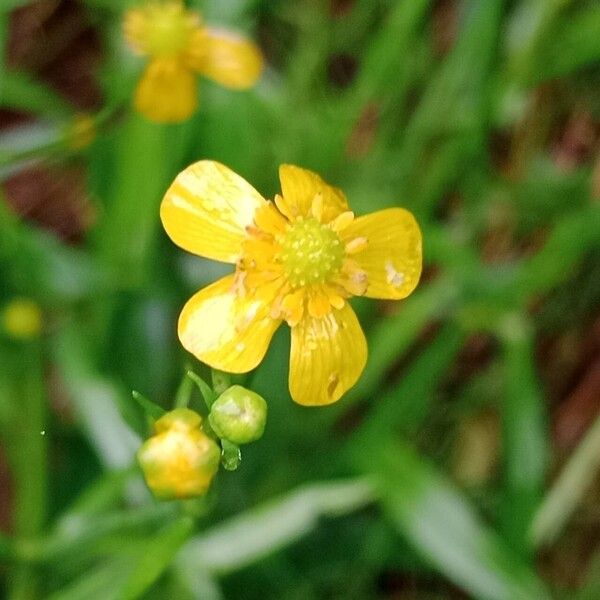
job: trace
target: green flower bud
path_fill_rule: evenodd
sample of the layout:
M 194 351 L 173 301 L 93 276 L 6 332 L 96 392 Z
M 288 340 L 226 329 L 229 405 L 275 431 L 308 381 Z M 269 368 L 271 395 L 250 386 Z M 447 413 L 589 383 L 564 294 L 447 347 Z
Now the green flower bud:
M 239 385 L 234 385 L 223 392 L 212 405 L 209 417 L 210 425 L 217 435 L 235 444 L 245 444 L 259 439 L 264 431 L 267 415 L 267 403 L 260 395 Z
M 220 450 L 217 444 L 201 430 L 201 416 L 188 409 L 181 408 L 171 411 L 155 422 L 155 435 L 147 440 L 138 451 L 137 458 L 148 486 L 157 498 L 165 500 L 191 498 L 203 495 L 208 489 L 218 469 L 220 460 Z

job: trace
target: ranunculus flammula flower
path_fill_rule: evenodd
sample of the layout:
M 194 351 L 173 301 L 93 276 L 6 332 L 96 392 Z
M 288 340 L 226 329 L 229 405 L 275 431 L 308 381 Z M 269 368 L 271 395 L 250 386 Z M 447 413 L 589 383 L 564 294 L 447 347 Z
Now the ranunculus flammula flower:
M 289 385 L 292 398 L 302 405 L 325 405 L 336 401 L 357 381 L 366 363 L 367 347 L 365 336 L 347 298 L 358 296 L 398 300 L 409 295 L 418 283 L 422 265 L 421 232 L 412 214 L 403 208 L 390 208 L 357 218 L 350 212 L 344 193 L 326 183 L 316 173 L 291 165 L 281 165 L 279 172 L 282 194 L 275 196 L 274 203 L 266 200 L 245 180 L 220 163 L 201 160 L 181 172 L 166 193 L 161 208 L 161 219 L 168 234 L 179 247 L 201 256 L 235 265 L 235 272 L 199 291 L 187 302 L 179 318 L 178 332 L 182 345 L 200 360 L 214 368 L 235 373 L 248 372 L 260 363 L 277 328 L 284 320 L 292 328 Z
M 197 108 L 198 100 L 196 74 L 201 74 L 224 86 L 235 89 L 251 88 L 260 75 L 263 63 L 262 54 L 254 43 L 233 33 L 205 26 L 197 13 L 186 10 L 181 2 L 174 0 L 153 2 L 128 10 L 124 20 L 124 35 L 131 48 L 138 54 L 149 57 L 149 62 L 136 90 L 135 99 L 135 108 L 150 120 L 158 122 L 176 122 L 188 119 Z

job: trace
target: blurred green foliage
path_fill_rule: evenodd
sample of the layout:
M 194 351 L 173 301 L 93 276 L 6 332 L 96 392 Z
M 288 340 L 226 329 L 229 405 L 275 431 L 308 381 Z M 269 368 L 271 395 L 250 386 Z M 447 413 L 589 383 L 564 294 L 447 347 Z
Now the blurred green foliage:
M 555 155 L 556 131 L 574 111 L 585 109 L 597 123 L 600 116 L 600 6 L 592 0 L 339 1 L 196 0 L 187 4 L 200 10 L 207 21 L 257 35 L 270 66 L 255 90 L 239 93 L 201 82 L 201 110 L 186 124 L 167 126 L 153 125 L 130 111 L 130 98 L 140 68 L 120 39 L 121 12 L 130 3 L 117 0 L 86 0 L 85 11 L 103 41 L 99 75 L 104 107 L 97 117 L 98 136 L 86 150 L 68 149 L 63 132 L 77 111 L 32 73 L 0 65 L 0 107 L 33 116 L 46 126 L 43 140 L 30 138 L 30 124 L 21 125 L 21 135 L 0 138 L 0 175 L 4 179 L 42 159 L 56 171 L 72 163 L 86 168 L 86 190 L 98 216 L 82 242 L 72 246 L 16 214 L 0 201 L 0 302 L 23 296 L 34 299 L 44 310 L 44 334 L 26 343 L 0 337 L 0 433 L 11 476 L 3 476 L 10 529 L 0 537 L 2 593 L 13 599 L 96 600 L 146 598 L 447 598 L 468 596 L 493 600 L 598 597 L 600 549 L 590 548 L 577 585 L 539 574 L 539 556 L 544 545 L 560 543 L 559 534 L 597 473 L 600 433 L 597 423 L 567 462 L 554 487 L 548 469 L 557 462 L 547 422 L 553 394 L 541 384 L 535 349 L 540 334 L 570 329 L 582 336 L 597 314 L 600 298 L 600 211 L 589 158 L 562 167 Z M 202 157 L 225 163 L 269 197 L 278 190 L 277 166 L 285 161 L 313 169 L 344 190 L 357 214 L 399 204 L 413 211 L 422 225 L 427 271 L 414 296 L 398 304 L 355 303 L 369 340 L 370 359 L 359 384 L 334 406 L 310 410 L 292 404 L 287 391 L 288 332 L 279 331 L 262 366 L 241 381 L 269 401 L 269 416 L 264 438 L 244 450 L 240 469 L 220 472 L 208 496 L 200 501 L 156 503 L 145 489 L 132 458 L 148 425 L 131 389 L 170 408 L 188 360 L 174 336 L 177 313 L 190 294 L 217 275 L 215 266 L 177 251 L 161 230 L 157 209 L 167 185 L 182 168 Z M 465 422 L 489 411 L 499 425 L 499 468 L 488 467 L 476 482 L 460 476 L 473 461 L 494 460 L 498 451 L 485 444 L 456 462 L 455 444 L 466 439 Z M 28 2 L 11 0 L 0 7 L 0 58 L 5 62 L 11 10 Z M 492 347 L 488 360 L 470 366 L 464 349 L 476 337 Z M 199 394 L 191 402 L 201 411 Z

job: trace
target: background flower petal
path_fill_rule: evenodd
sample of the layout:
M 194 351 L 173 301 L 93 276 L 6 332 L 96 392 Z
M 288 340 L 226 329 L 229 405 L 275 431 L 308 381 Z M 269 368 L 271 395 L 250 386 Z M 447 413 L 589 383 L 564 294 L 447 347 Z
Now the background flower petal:
M 162 202 L 160 214 L 163 225 L 170 238 L 178 245 L 184 249 L 195 254 L 220 261 L 234 263 L 240 255 L 242 243 L 246 236 L 245 228 L 253 223 L 255 210 L 265 204 L 265 200 L 249 183 L 222 164 L 212 161 L 200 161 L 193 164 L 180 173 L 168 190 Z
M 363 370 L 367 359 L 367 346 L 365 337 L 354 311 L 348 304 L 339 310 L 334 310 L 324 317 L 316 318 L 307 315 L 291 331 L 290 381 L 289 385 L 292 398 L 301 405 L 325 405 L 335 402 L 356 382 Z
M 366 296 L 385 299 L 400 299 L 409 295 L 415 288 L 420 278 L 422 267 L 422 242 L 420 229 L 413 215 L 407 210 L 400 208 L 390 208 L 357 218 L 339 234 L 345 243 L 359 237 L 367 237 L 368 243 L 365 249 L 351 257 L 366 272 L 368 281 Z
M 189 45 L 187 59 L 190 66 L 196 71 L 224 86 L 235 89 L 245 89 L 254 85 L 260 76 L 263 66 L 263 56 L 258 46 L 250 40 L 229 31 L 211 28 L 204 28 L 195 32 Z
M 281 322 L 270 317 L 268 307 L 264 302 L 253 297 L 242 297 L 234 291 L 234 274 L 221 279 L 196 293 L 185 305 L 180 315 L 178 326 L 178 335 L 183 346 L 200 360 L 214 368 L 234 373 L 245 373 L 256 367 L 264 357 L 272 336 Z
M 296 216 L 306 216 L 310 214 L 313 201 L 317 194 L 322 194 L 322 222 L 327 223 L 343 212 L 349 210 L 345 195 L 341 190 L 326 183 L 320 176 L 313 172 L 293 165 L 284 164 L 279 167 L 279 174 L 283 199 L 289 211 Z
M 134 101 L 136 110 L 152 121 L 164 123 L 185 121 L 194 113 L 198 105 L 198 96 L 196 75 L 182 62 L 175 58 L 158 58 L 151 61 L 148 65 L 137 87 Z

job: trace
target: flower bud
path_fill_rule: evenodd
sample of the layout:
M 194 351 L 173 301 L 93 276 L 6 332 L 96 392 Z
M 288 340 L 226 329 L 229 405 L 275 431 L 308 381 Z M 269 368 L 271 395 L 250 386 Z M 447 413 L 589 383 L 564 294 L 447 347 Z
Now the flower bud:
M 7 334 L 16 339 L 23 340 L 30 339 L 38 336 L 42 327 L 42 316 L 40 308 L 34 301 L 27 298 L 15 298 L 4 307 L 1 314 L 1 320 L 2 328 Z
M 155 435 L 147 440 L 138 451 L 137 456 L 147 484 L 157 498 L 165 500 L 192 498 L 205 494 L 219 466 L 220 452 L 218 445 L 201 430 L 201 416 L 188 409 L 180 408 L 167 413 L 155 422 Z
M 217 435 L 235 444 L 245 444 L 259 439 L 262 435 L 265 427 L 267 414 L 267 403 L 260 395 L 239 385 L 234 385 L 223 392 L 212 405 L 209 417 L 210 425 Z

